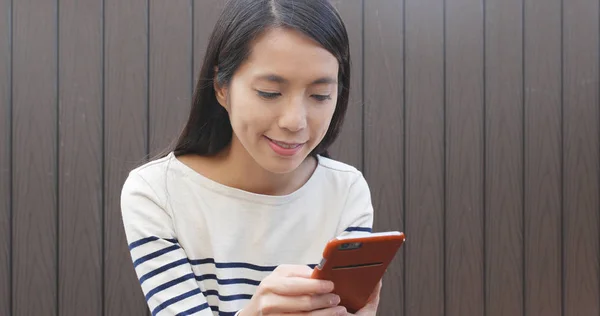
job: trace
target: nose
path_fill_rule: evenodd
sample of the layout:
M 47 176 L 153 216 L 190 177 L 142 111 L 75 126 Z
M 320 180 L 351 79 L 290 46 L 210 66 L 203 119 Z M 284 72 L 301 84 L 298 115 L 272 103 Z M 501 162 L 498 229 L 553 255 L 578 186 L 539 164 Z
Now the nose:
M 280 128 L 288 130 L 292 132 L 297 132 L 303 130 L 307 125 L 307 115 L 305 105 L 301 97 L 297 97 L 290 100 L 282 109 L 278 124 Z

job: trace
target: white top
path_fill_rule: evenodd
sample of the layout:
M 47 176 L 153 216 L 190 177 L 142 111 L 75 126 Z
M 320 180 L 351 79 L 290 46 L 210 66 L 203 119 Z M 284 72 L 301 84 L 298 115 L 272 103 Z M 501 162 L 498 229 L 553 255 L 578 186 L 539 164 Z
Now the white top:
M 306 184 L 291 194 L 282 196 L 260 195 L 223 185 L 201 175 L 170 155 L 146 164 L 132 171 L 124 184 L 121 199 L 122 217 L 133 264 L 152 315 L 233 315 L 246 305 L 262 279 L 281 264 L 301 264 L 313 267 L 319 263 L 325 244 L 332 238 L 353 233 L 372 232 L 373 210 L 368 186 L 360 171 L 353 167 L 324 157 L 318 156 L 318 166 Z

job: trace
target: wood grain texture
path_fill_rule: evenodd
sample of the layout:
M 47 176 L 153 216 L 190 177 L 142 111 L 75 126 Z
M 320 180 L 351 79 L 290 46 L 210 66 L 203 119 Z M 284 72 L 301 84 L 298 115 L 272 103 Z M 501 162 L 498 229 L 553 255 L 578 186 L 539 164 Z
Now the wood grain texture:
M 405 282 L 405 315 L 442 315 L 444 311 L 444 80 L 444 5 L 442 0 L 406 0 L 405 5 L 405 52 L 406 146 L 406 196 L 406 232 L 408 242 L 405 246 L 406 277 Z
M 193 72 L 193 88 L 195 88 L 195 84 L 198 80 L 199 73 L 201 68 L 210 37 L 214 27 L 225 5 L 226 1 L 218 0 L 193 0 L 193 23 L 194 27 L 193 32 Z
M 480 0 L 450 0 L 446 2 L 445 23 L 445 58 L 446 138 L 446 185 L 445 265 L 445 315 L 450 316 L 475 315 L 484 315 L 484 193 L 483 189 L 484 159 L 484 98 L 483 69 L 484 65 L 483 4 Z
M 518 315 L 600 315 L 600 3 L 596 0 L 402 0 L 332 0 L 346 23 L 350 37 L 353 63 L 351 104 L 341 138 L 332 148 L 333 157 L 361 168 L 369 183 L 375 208 L 374 231 L 403 230 L 408 238 L 385 277 L 379 315 Z M 0 0 L 0 315 L 149 315 L 130 257 L 122 226 L 119 201 L 122 185 L 129 171 L 167 147 L 183 126 L 210 34 L 226 1 L 217 0 L 53 0 Z
M 363 0 L 332 0 L 331 2 L 335 5 L 345 25 L 348 34 L 350 45 L 351 65 L 351 80 L 350 95 L 347 112 L 338 138 L 331 147 L 330 153 L 334 159 L 342 161 L 358 168 L 362 170 L 363 166 L 363 90 L 363 17 L 362 12 L 363 4 Z
M 523 315 L 523 94 L 522 43 L 523 30 L 522 25 L 522 0 L 486 0 L 485 15 L 486 43 L 485 52 L 486 86 L 485 105 L 486 143 L 485 198 L 485 213 L 486 287 L 486 316 Z
M 109 315 L 144 315 L 149 311 L 134 271 L 129 252 L 121 218 L 120 201 L 121 188 L 130 170 L 134 167 L 143 163 L 148 151 L 147 145 L 148 113 L 148 89 L 147 85 L 148 75 L 147 37 L 148 9 L 146 0 L 131 0 L 127 1 L 105 0 L 105 41 L 104 96 L 105 100 L 104 125 L 105 148 L 104 157 L 105 164 L 104 199 L 104 279 L 104 314 Z
M 598 33 L 599 15 L 599 2 L 590 0 L 563 1 L 563 98 L 563 196 L 563 270 L 565 283 L 563 285 L 564 315 L 600 315 L 600 236 L 599 165 L 600 161 L 599 152 L 600 115 L 599 110 L 599 61 L 599 37 Z
M 59 152 L 59 280 L 59 315 L 102 315 L 102 208 L 102 74 L 102 2 L 94 0 L 60 0 L 59 12 L 59 137 L 60 141 Z
M 13 167 L 13 212 L 12 225 L 13 255 L 12 259 L 13 273 L 13 315 L 57 315 L 57 152 L 57 2 L 44 0 L 13 0 L 13 84 L 12 89 L 14 106 L 13 111 L 12 151 Z
M 11 0 L 1 0 L 0 3 L 0 315 L 11 315 L 11 220 L 11 111 L 12 107 L 11 96 Z
M 541 2 L 529 0 L 525 0 L 524 15 L 524 85 L 525 89 L 524 130 L 525 163 L 524 168 L 524 245 L 525 249 L 524 291 L 525 315 L 561 316 L 561 310 L 561 207 L 561 0 Z
M 192 57 L 193 53 L 192 40 L 192 6 L 190 0 L 174 0 L 166 2 L 161 0 L 155 0 L 150 3 L 149 38 L 149 56 L 150 60 L 149 77 L 149 143 L 150 157 L 166 152 L 168 148 L 174 147 L 177 138 L 183 128 L 189 113 L 192 91 L 189 83 L 192 76 Z
M 369 4 L 364 6 L 364 47 L 365 67 L 364 80 L 365 112 L 364 175 L 369 183 L 375 212 L 374 217 L 374 231 L 404 230 L 403 185 L 404 172 L 403 167 L 404 108 L 403 99 L 404 95 L 403 84 L 403 13 L 402 3 L 398 1 L 369 0 Z M 384 276 L 380 305 L 378 311 L 379 315 L 400 315 L 404 296 L 404 248 L 402 248 Z

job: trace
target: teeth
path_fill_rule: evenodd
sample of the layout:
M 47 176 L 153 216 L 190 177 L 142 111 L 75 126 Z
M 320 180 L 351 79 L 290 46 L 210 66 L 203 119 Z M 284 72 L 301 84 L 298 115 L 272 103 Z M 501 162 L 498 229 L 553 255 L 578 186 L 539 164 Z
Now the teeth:
M 273 141 L 274 143 L 283 148 L 287 149 L 291 149 L 295 148 L 299 146 L 300 145 L 296 144 L 291 145 L 275 141 Z

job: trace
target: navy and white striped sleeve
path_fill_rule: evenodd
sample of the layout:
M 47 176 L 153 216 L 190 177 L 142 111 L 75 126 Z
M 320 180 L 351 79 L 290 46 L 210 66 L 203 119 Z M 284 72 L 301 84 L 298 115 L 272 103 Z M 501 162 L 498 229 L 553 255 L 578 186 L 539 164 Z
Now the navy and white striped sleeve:
M 126 180 L 121 193 L 121 213 L 133 265 L 152 315 L 190 315 L 213 316 L 211 310 L 197 283 L 185 252 L 179 245 L 173 228 L 172 217 L 165 208 L 161 206 L 158 196 L 146 181 L 139 174 L 132 172 Z
M 372 233 L 373 219 L 373 209 L 370 190 L 366 180 L 360 172 L 357 172 L 357 175 L 348 190 L 347 197 L 338 228 L 338 236 L 341 236 L 349 234 L 368 233 Z

